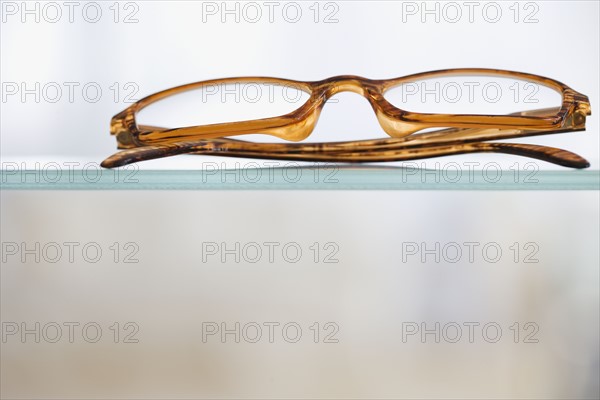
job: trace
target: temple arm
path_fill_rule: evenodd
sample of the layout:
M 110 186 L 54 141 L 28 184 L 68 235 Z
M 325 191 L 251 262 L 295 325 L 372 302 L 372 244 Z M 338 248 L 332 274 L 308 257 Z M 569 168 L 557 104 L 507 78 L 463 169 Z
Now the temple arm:
M 273 143 L 255 143 L 226 139 L 219 139 L 210 141 L 192 142 L 180 142 L 162 145 L 148 146 L 121 151 L 104 160 L 101 165 L 106 168 L 118 167 L 135 162 L 189 153 L 195 154 L 237 157 L 305 161 L 338 162 L 370 162 L 403 161 L 462 154 L 487 152 L 511 154 L 529 157 L 572 168 L 586 168 L 590 165 L 585 159 L 571 152 L 551 147 L 516 143 L 488 143 L 482 142 L 416 147 L 406 147 L 393 143 L 394 139 L 330 143 L 285 144 Z M 349 148 L 345 145 L 353 143 L 353 148 Z
M 403 138 L 391 138 L 355 141 L 314 143 L 257 143 L 234 139 L 222 138 L 197 141 L 160 142 L 146 146 L 125 150 L 106 159 L 101 165 L 107 168 L 117 167 L 140 161 L 188 153 L 195 154 L 253 158 L 308 161 L 351 162 L 369 162 L 402 161 L 479 152 L 494 152 L 525 156 L 572 168 L 587 168 L 590 164 L 581 157 L 565 150 L 535 145 L 511 143 L 483 143 L 490 140 L 506 139 L 583 130 L 583 127 L 570 126 L 552 130 L 474 128 L 450 128 L 429 132 L 413 134 Z M 554 112 L 553 108 L 516 113 L 512 115 L 543 115 Z M 152 126 L 139 126 L 140 129 L 158 132 L 166 128 Z

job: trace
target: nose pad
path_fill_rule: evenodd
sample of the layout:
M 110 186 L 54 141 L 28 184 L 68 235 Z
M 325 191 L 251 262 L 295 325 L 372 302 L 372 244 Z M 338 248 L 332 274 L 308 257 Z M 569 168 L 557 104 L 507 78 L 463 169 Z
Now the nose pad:
M 428 127 L 427 125 L 404 121 L 396 118 L 391 117 L 379 110 L 376 110 L 376 115 L 379 123 L 382 128 L 390 137 L 397 138 L 401 138 L 412 134 Z
M 321 107 L 315 107 L 307 116 L 289 125 L 271 130 L 269 133 L 274 136 L 288 141 L 297 142 L 301 141 L 309 137 L 313 131 L 319 118 L 321 110 Z

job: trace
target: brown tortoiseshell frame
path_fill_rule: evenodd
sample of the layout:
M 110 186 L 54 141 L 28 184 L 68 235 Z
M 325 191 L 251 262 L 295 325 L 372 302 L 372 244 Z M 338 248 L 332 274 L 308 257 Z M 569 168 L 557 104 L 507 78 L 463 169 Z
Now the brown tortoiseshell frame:
M 586 116 L 591 115 L 590 103 L 586 96 L 553 79 L 526 73 L 493 69 L 467 68 L 432 71 L 386 80 L 374 80 L 348 75 L 334 77 L 319 81 L 307 82 L 275 78 L 257 77 L 229 78 L 197 82 L 165 90 L 144 98 L 113 117 L 111 123 L 111 134 L 116 136 L 119 149 L 126 149 L 102 161 L 102 167 L 111 168 L 135 162 L 185 153 L 254 158 L 333 162 L 361 162 L 402 161 L 457 154 L 480 152 L 498 152 L 530 157 L 573 168 L 585 168 L 590 165 L 584 158 L 565 150 L 529 144 L 486 142 L 492 140 L 513 138 L 554 133 L 585 130 Z M 537 110 L 505 115 L 453 114 L 435 114 L 410 112 L 395 107 L 385 99 L 384 94 L 390 88 L 412 81 L 440 77 L 475 75 L 513 77 L 538 83 L 556 90 L 563 96 L 561 108 Z M 271 118 L 168 129 L 136 124 L 136 113 L 150 104 L 169 96 L 208 85 L 236 83 L 248 82 L 289 85 L 311 94 L 308 101 L 291 113 Z M 344 91 L 351 91 L 362 95 L 369 101 L 382 128 L 392 138 L 339 142 L 305 143 L 256 143 L 228 138 L 232 136 L 261 133 L 296 142 L 306 139 L 313 130 L 324 105 L 331 96 Z M 432 127 L 447 128 L 425 133 L 414 133 Z

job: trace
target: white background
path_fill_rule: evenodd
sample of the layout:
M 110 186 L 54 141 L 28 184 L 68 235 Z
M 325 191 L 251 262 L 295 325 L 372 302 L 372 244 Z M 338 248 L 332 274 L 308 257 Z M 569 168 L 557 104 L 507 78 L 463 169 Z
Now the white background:
M 106 255 L 98 263 L 39 260 L 3 253 L 0 285 L 2 322 L 26 323 L 28 328 L 53 322 L 99 323 L 105 332 L 99 343 L 35 340 L 12 334 L 2 345 L 0 379 L 4 398 L 599 398 L 599 366 L 599 199 L 597 191 L 546 192 L 400 191 L 365 192 L 343 191 L 1 191 L 2 242 L 28 246 L 67 242 L 98 243 Z M 484 67 L 518 70 L 552 77 L 589 96 L 593 112 L 598 101 L 598 2 L 557 1 L 535 2 L 537 23 L 514 23 L 511 2 L 497 2 L 506 18 L 491 24 L 476 12 L 474 22 L 421 21 L 419 14 L 403 22 L 401 2 L 338 2 L 337 24 L 314 23 L 310 2 L 299 3 L 306 17 L 294 25 L 277 16 L 274 23 L 222 22 L 218 15 L 203 22 L 201 2 L 136 1 L 138 24 L 113 23 L 112 2 L 101 3 L 104 17 L 93 25 L 76 16 L 75 23 L 20 22 L 20 16 L 7 16 L 1 27 L 2 82 L 57 82 L 98 83 L 105 92 L 100 101 L 21 102 L 16 95 L 1 103 L 1 162 L 56 162 L 74 160 L 99 162 L 117 149 L 108 132 L 110 117 L 128 105 L 112 99 L 111 85 L 132 82 L 139 86 L 138 98 L 175 85 L 213 78 L 256 74 L 311 81 L 345 73 L 381 79 L 441 68 Z M 313 139 L 336 140 L 384 136 L 366 100 L 352 93 L 342 93 L 325 107 Z M 304 330 L 303 340 L 293 345 L 279 338 L 273 343 L 202 341 L 202 322 L 234 323 L 297 322 Z M 202 245 L 208 242 L 225 243 L 228 248 L 252 242 L 300 243 L 306 257 L 297 263 L 203 260 Z M 434 343 L 431 334 L 423 344 L 418 336 L 402 342 L 402 322 L 457 323 L 499 323 L 503 330 L 502 340 L 494 344 L 484 340 Z M 500 262 L 434 260 L 402 257 L 404 243 L 444 244 L 465 242 L 498 243 L 505 253 Z M 576 151 L 598 166 L 598 113 L 589 118 L 586 132 L 525 139 Z M 134 321 L 139 327 L 137 344 L 113 343 L 109 325 Z M 313 343 L 309 325 L 334 321 L 339 327 L 336 344 Z M 142 168 L 197 168 L 204 159 L 190 156 L 141 163 Z M 137 264 L 114 263 L 110 247 L 114 242 L 138 244 Z M 314 262 L 309 248 L 314 242 L 338 244 L 337 264 Z M 539 326 L 538 343 L 514 343 L 509 326 L 533 322 Z M 510 245 L 537 244 L 536 263 L 513 262 Z M 438 158 L 437 162 L 494 160 L 506 166 L 527 160 L 507 155 Z M 540 169 L 556 167 L 540 162 Z
M 598 98 L 599 43 L 598 34 L 598 3 L 571 1 L 470 3 L 363 1 L 320 3 L 312 2 L 276 3 L 269 21 L 269 6 L 257 2 L 262 17 L 254 23 L 256 7 L 237 2 L 237 13 L 227 14 L 225 10 L 235 10 L 236 3 L 182 1 L 178 2 L 148 1 L 134 3 L 135 7 L 121 3 L 116 24 L 113 2 L 99 2 L 102 13 L 96 24 L 85 21 L 94 18 L 95 8 L 75 7 L 71 24 L 67 6 L 60 6 L 62 17 L 54 24 L 47 20 L 56 18 L 53 10 L 39 3 L 40 23 L 35 23 L 35 15 L 22 15 L 20 3 L 16 14 L 4 15 L 6 22 L 2 24 L 2 81 L 27 85 L 56 83 L 64 87 L 62 98 L 54 104 L 42 99 L 38 105 L 29 94 L 24 104 L 18 95 L 8 95 L 2 103 L 2 155 L 5 160 L 60 160 L 71 157 L 99 162 L 116 149 L 115 140 L 108 135 L 109 118 L 129 105 L 123 101 L 134 88 L 125 84 L 135 83 L 136 99 L 173 86 L 202 80 L 235 76 L 271 76 L 301 80 L 317 80 L 336 75 L 351 74 L 374 78 L 389 78 L 436 69 L 468 67 L 496 68 L 528 72 L 556 79 L 589 96 L 593 111 Z M 325 108 L 311 140 L 334 141 L 385 136 L 366 100 L 352 93 L 343 93 L 334 97 Z M 588 119 L 586 132 L 520 140 L 565 148 L 581 154 L 597 168 L 599 147 L 597 113 Z M 141 164 L 145 168 L 195 167 L 198 157 L 179 157 L 175 160 L 164 160 Z M 515 156 L 470 155 L 466 158 L 447 158 L 443 160 L 496 160 L 506 165 L 514 164 Z M 86 101 L 81 89 L 90 82 L 102 88 L 102 95 L 96 104 Z M 77 82 L 74 101 L 70 103 L 64 82 Z M 111 88 L 115 81 L 120 89 L 116 104 Z M 131 12 L 136 24 L 123 21 Z M 559 168 L 540 161 L 540 168 Z M 302 17 L 293 17 L 298 8 Z

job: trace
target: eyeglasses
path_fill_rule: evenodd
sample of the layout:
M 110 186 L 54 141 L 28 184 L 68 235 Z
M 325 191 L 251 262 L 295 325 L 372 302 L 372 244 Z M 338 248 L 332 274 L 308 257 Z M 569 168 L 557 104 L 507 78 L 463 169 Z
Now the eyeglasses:
M 220 156 L 288 160 L 328 162 L 370 162 L 403 161 L 460 154 L 485 152 L 504 153 L 534 158 L 571 168 L 586 168 L 590 165 L 584 158 L 566 150 L 531 144 L 494 142 L 488 141 L 585 130 L 586 116 L 592 115 L 588 97 L 555 80 L 532 74 L 503 70 L 470 68 L 432 71 L 386 80 L 373 80 L 355 76 L 338 76 L 319 81 L 307 82 L 263 77 L 230 78 L 193 83 L 161 91 L 138 101 L 112 118 L 110 132 L 117 137 L 118 149 L 124 149 L 103 161 L 101 165 L 107 168 L 117 167 L 136 162 L 181 154 L 215 155 Z M 225 113 L 222 121 L 167 128 L 137 122 L 138 114 L 187 93 L 202 91 L 203 100 L 222 89 L 226 93 L 217 97 L 225 107 L 234 106 L 240 111 L 239 94 L 247 87 L 291 88 L 308 97 L 299 107 L 283 115 L 249 118 L 242 111 L 241 120 L 227 121 L 232 118 Z M 407 111 L 393 105 L 388 94 L 397 88 L 404 89 L 402 103 L 422 88 L 420 99 L 432 99 L 434 108 L 439 108 L 439 94 L 451 103 L 455 102 L 457 90 L 462 87 L 454 81 L 444 86 L 420 86 L 416 83 L 447 79 L 452 77 L 464 77 L 469 94 L 468 106 L 474 108 L 478 105 L 471 95 L 477 86 L 471 78 L 512 79 L 533 86 L 534 92 L 541 87 L 557 94 L 558 103 L 552 107 L 514 112 L 485 114 L 462 113 L 458 114 Z M 373 109 L 380 125 L 390 138 L 333 142 L 275 143 L 250 142 L 230 137 L 252 134 L 263 134 L 294 142 L 302 141 L 311 134 L 325 104 L 333 95 L 346 91 L 355 92 L 366 98 Z M 510 94 L 514 95 L 520 88 L 511 83 Z M 495 108 L 496 104 L 488 94 L 486 101 Z M 241 97 L 252 98 L 247 93 Z M 288 105 L 296 105 L 288 99 Z M 267 101 L 267 109 L 273 102 Z M 237 87 L 238 93 L 230 87 Z

